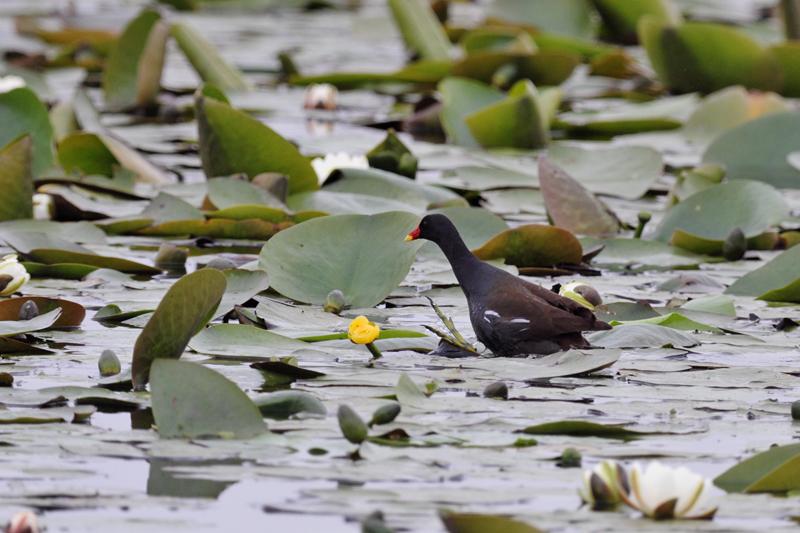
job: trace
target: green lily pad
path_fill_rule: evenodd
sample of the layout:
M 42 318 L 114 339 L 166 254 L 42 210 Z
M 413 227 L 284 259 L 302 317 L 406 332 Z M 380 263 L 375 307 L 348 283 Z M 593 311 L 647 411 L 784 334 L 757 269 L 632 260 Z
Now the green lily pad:
M 33 261 L 47 265 L 66 264 L 84 265 L 96 268 L 107 268 L 128 273 L 151 275 L 160 274 L 161 270 L 145 264 L 122 258 L 98 255 L 91 253 L 83 253 L 60 249 L 50 249 L 36 248 L 24 254 Z
M 114 167 L 119 164 L 116 158 L 97 135 L 91 133 L 77 132 L 67 136 L 58 143 L 58 149 L 57 153 L 59 162 L 63 169 L 69 173 L 77 173 L 89 175 L 113 176 Z
M 642 18 L 647 16 L 652 20 L 663 23 L 679 22 L 681 17 L 679 12 L 669 0 L 640 0 L 633 2 L 625 0 L 592 0 L 592 3 L 600 16 L 603 23 L 603 34 L 615 42 L 631 45 L 638 43 L 637 25 Z
M 0 146 L 6 146 L 23 135 L 30 135 L 32 142 L 32 161 L 30 165 L 33 176 L 38 176 L 50 168 L 53 162 L 53 132 L 47 109 L 34 92 L 26 87 L 22 87 L 0 94 L 0 123 L 5 124 L 0 133 Z M 16 149 L 21 149 L 26 141 L 20 141 L 24 143 Z
M 383 85 L 412 84 L 425 86 L 434 85 L 450 74 L 453 64 L 450 60 L 424 60 L 411 63 L 400 69 L 391 73 L 377 72 L 334 72 L 325 74 L 304 76 L 291 76 L 290 82 L 297 85 L 306 85 L 326 83 L 332 84 L 340 89 L 350 89 L 376 87 Z
M 543 531 L 529 524 L 503 516 L 472 513 L 459 513 L 441 512 L 440 517 L 448 533 L 540 533 Z
M 62 312 L 60 308 L 56 308 L 46 313 L 41 314 L 29 320 L 4 320 L 0 321 L 0 337 L 10 337 L 27 333 L 46 330 L 52 328 L 60 318 Z
M 160 81 L 164 60 L 166 40 L 168 36 L 168 26 L 161 21 L 161 16 L 157 11 L 146 9 L 128 23 L 122 34 L 112 48 L 105 66 L 103 78 L 103 89 L 106 102 L 110 107 L 119 108 L 148 105 L 154 101 L 160 88 Z
M 602 240 L 584 237 L 581 241 L 586 249 L 602 245 L 604 249 L 592 260 L 593 264 L 608 268 L 623 269 L 630 271 L 659 268 L 666 269 L 676 269 L 695 268 L 700 264 L 720 260 L 707 256 L 698 254 L 657 241 L 627 238 L 621 238 Z
M 698 345 L 699 341 L 688 334 L 668 327 L 647 323 L 629 322 L 616 327 L 611 330 L 588 334 L 587 338 L 592 345 L 607 348 L 631 349 L 638 348 L 654 348 L 667 346 L 678 347 L 689 347 Z
M 279 391 L 266 395 L 255 398 L 254 402 L 261 413 L 263 417 L 281 420 L 290 418 L 292 416 L 301 413 L 306 413 L 323 416 L 327 414 L 327 410 L 320 400 L 311 394 L 301 391 L 288 390 L 286 391 Z
M 416 205 L 399 200 L 366 194 L 357 193 L 339 192 L 324 189 L 322 190 L 306 192 L 290 196 L 287 200 L 288 207 L 294 211 L 305 211 L 336 215 L 354 214 L 365 215 L 374 215 L 394 211 L 421 212 L 425 209 L 419 206 L 419 199 Z
M 530 224 L 506 230 L 495 236 L 472 252 L 482 260 L 504 259 L 506 264 L 510 264 L 519 267 L 545 267 L 561 264 L 580 264 L 582 257 L 582 248 L 580 243 L 573 234 L 566 230 L 552 226 Z
M 159 434 L 162 438 L 184 438 L 217 437 L 244 439 L 255 437 L 265 432 L 266 427 L 258 408 L 238 386 L 217 372 L 195 363 L 165 359 L 153 361 L 151 391 L 153 414 Z
M 204 220 L 203 213 L 198 209 L 187 202 L 177 197 L 161 191 L 140 214 L 141 218 L 151 219 L 156 224 L 173 221 L 198 220 Z
M 226 287 L 225 292 L 219 306 L 214 314 L 216 316 L 227 313 L 236 305 L 243 304 L 259 293 L 266 290 L 269 286 L 269 280 L 266 272 L 259 270 L 251 270 L 231 269 L 222 271 L 226 279 Z
M 800 148 L 800 132 L 797 127 L 800 116 L 800 112 L 792 111 L 771 114 L 743 124 L 721 135 L 709 146 L 703 156 L 703 162 L 722 165 L 729 180 L 758 180 L 780 188 L 800 188 L 800 169 L 790 164 L 789 156 Z
M 724 291 L 728 294 L 757 297 L 769 301 L 779 301 L 800 303 L 800 287 L 798 283 L 800 276 L 797 269 L 797 265 L 800 260 L 800 247 L 796 246 L 785 251 L 767 263 L 743 276 Z
M 663 171 L 663 158 L 659 152 L 651 148 L 640 146 L 614 146 L 588 149 L 555 142 L 548 150 L 548 158 L 590 191 L 597 194 L 604 194 L 632 200 L 641 198 L 661 176 Z
M 753 181 L 738 180 L 724 183 L 696 193 L 670 209 L 660 223 L 653 235 L 654 239 L 665 242 L 670 241 L 677 230 L 708 240 L 724 241 L 733 229 L 738 228 L 748 237 L 754 237 L 773 225 L 779 223 L 788 216 L 789 208 L 781 193 L 769 185 Z
M 220 101 L 198 94 L 196 98 L 196 106 L 200 143 L 200 153 L 204 171 L 209 178 L 244 173 L 251 177 L 267 172 L 272 172 L 287 175 L 290 194 L 318 189 L 318 178 L 308 159 L 301 154 L 295 146 L 264 124 L 252 117 Z
M 702 22 L 687 22 L 674 27 L 653 17 L 646 17 L 639 23 L 639 37 L 660 80 L 674 92 L 698 92 L 709 93 L 730 86 L 740 85 L 750 88 L 764 90 L 778 90 L 781 86 L 781 71 L 777 63 L 759 43 L 742 31 L 727 25 Z
M 251 325 L 231 324 L 214 324 L 202 331 L 189 341 L 189 345 L 192 350 L 204 354 L 262 361 L 278 355 L 289 355 L 298 350 L 309 348 L 307 343 L 277 334 Z
M 433 12 L 429 3 L 425 0 L 389 0 L 388 4 L 397 25 L 408 47 L 425 59 L 434 60 L 448 59 L 450 54 L 450 42 L 444 30 Z
M 626 440 L 634 439 L 649 434 L 629 429 L 620 424 L 602 424 L 579 420 L 564 420 L 562 421 L 550 422 L 527 427 L 522 432 L 527 434 L 536 435 L 562 435 L 578 437 L 597 437 Z
M 560 34 L 576 37 L 591 37 L 594 33 L 594 27 L 588 2 L 581 0 L 562 0 L 556 3 L 552 3 L 547 0 L 496 0 L 491 5 L 487 15 L 493 18 L 517 24 L 521 24 Z
M 219 210 L 245 205 L 253 205 L 257 204 L 276 208 L 281 207 L 279 201 L 267 191 L 245 180 L 230 178 L 215 178 L 209 179 L 207 183 L 208 191 L 207 196 L 208 200 L 213 207 Z
M 171 25 L 170 33 L 202 80 L 215 86 L 224 91 L 244 91 L 251 87 L 242 73 L 238 69 L 227 62 L 219 53 L 212 43 L 205 39 L 202 35 L 185 23 L 178 22 Z
M 441 123 L 449 141 L 459 145 L 476 148 L 480 146 L 465 122 L 466 117 L 488 106 L 502 101 L 506 98 L 503 92 L 477 81 L 461 78 L 446 78 L 439 83 L 438 90 L 441 95 L 443 104 L 440 116 Z
M 209 220 L 174 220 L 136 230 L 133 232 L 140 235 L 161 236 L 167 237 L 185 235 L 198 237 L 203 236 L 213 238 L 259 240 L 266 240 L 281 230 L 281 225 L 255 218 L 241 220 L 214 218 Z
M 716 327 L 701 323 L 691 319 L 677 312 L 672 312 L 667 314 L 644 319 L 628 321 L 610 321 L 611 325 L 626 325 L 626 326 L 647 324 L 656 325 L 678 330 L 689 331 L 704 331 L 716 333 L 720 333 L 723 331 Z
M 33 217 L 33 183 L 31 170 L 32 158 L 32 141 L 30 135 L 25 135 L 0 149 L 0 187 L 3 191 L 3 199 L 0 203 L 0 221 L 23 219 L 29 219 Z
M 72 280 L 82 280 L 89 274 L 100 268 L 84 264 L 70 263 L 59 263 L 50 265 L 34 262 L 24 261 L 22 263 L 32 278 L 48 278 Z
M 326 184 L 323 190 L 332 192 L 358 194 L 380 197 L 406 203 L 425 210 L 431 204 L 443 203 L 459 199 L 460 196 L 446 189 L 418 183 L 396 174 L 376 169 L 343 169 L 338 171 L 334 180 Z
M 464 120 L 474 139 L 484 148 L 509 148 L 532 149 L 543 147 L 549 142 L 549 121 L 539 101 L 539 95 L 534 85 L 528 80 L 523 80 L 513 86 L 505 99 L 489 105 L 467 115 Z
M 139 336 L 134 347 L 132 367 L 133 380 L 135 388 L 143 388 L 148 381 L 151 367 L 155 359 L 179 359 L 190 339 L 199 332 L 213 316 L 221 301 L 226 288 L 226 278 L 221 272 L 210 269 L 204 269 L 183 277 L 169 289 Z
M 226 219 L 240 221 L 255 219 L 274 223 L 287 222 L 290 217 L 288 213 L 282 209 L 271 207 L 264 205 L 257 204 L 253 205 L 240 205 L 215 211 L 207 212 L 204 214 L 210 219 Z
M 540 187 L 547 211 L 552 220 L 554 225 L 565 229 L 575 234 L 589 235 L 598 237 L 614 235 L 620 231 L 620 222 L 610 209 L 598 199 L 579 182 L 556 164 L 544 157 L 540 157 L 538 163 Z
M 727 470 L 713 480 L 715 485 L 730 493 L 756 493 L 765 492 L 780 493 L 800 489 L 800 443 L 781 446 L 777 446 L 748 458 Z
M 406 277 L 420 244 L 404 242 L 404 237 L 415 225 L 417 218 L 409 213 L 391 212 L 372 216 L 358 215 L 342 215 L 313 219 L 283 231 L 268 241 L 261 252 L 260 263 L 269 275 L 272 288 L 284 295 L 301 302 L 323 304 L 329 292 L 337 288 L 344 293 L 347 304 L 356 307 L 370 307 L 382 301 Z

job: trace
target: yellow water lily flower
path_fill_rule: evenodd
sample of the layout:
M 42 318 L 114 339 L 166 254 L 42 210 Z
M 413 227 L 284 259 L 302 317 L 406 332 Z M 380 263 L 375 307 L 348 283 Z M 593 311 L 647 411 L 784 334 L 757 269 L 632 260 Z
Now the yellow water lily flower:
M 0 262 L 0 296 L 7 296 L 12 294 L 22 287 L 26 283 L 30 280 L 30 275 L 22 264 L 18 263 L 17 254 L 5 255 Z
M 348 330 L 348 337 L 352 343 L 365 345 L 371 343 L 377 339 L 380 333 L 380 327 L 370 321 L 363 315 L 357 317 L 351 321 Z
M 649 517 L 657 520 L 670 519 L 712 519 L 717 509 L 716 499 L 720 491 L 714 487 L 710 480 L 684 467 L 673 468 L 654 461 L 643 467 L 637 463 L 629 470 L 628 481 L 630 490 L 627 494 L 620 492 L 625 503 Z

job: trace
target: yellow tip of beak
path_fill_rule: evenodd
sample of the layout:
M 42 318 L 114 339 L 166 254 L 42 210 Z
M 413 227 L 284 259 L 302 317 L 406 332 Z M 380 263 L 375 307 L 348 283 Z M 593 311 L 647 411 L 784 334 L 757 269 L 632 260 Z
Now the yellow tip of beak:
M 406 242 L 407 242 L 415 240 L 413 236 L 409 234 L 408 236 L 407 234 L 404 240 Z

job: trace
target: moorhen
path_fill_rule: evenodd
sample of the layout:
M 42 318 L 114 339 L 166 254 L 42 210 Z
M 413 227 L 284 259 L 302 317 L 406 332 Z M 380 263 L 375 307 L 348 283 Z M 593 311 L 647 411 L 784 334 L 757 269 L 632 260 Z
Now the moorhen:
M 597 319 L 592 311 L 570 299 L 561 296 L 538 285 L 533 284 L 478 259 L 466 246 L 452 222 L 445 215 L 433 214 L 424 217 L 417 228 L 407 235 L 407 240 L 426 239 L 438 245 L 450 263 L 468 302 L 471 323 L 479 341 L 497 356 L 508 356 L 532 354 L 545 355 L 569 348 L 584 348 L 590 346 L 581 332 L 612 329 L 610 325 Z

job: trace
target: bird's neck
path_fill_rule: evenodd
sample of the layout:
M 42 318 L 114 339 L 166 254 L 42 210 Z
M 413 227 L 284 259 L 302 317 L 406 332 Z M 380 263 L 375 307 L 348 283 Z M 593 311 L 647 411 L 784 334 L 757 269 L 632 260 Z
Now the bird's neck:
M 465 293 L 469 296 L 476 286 L 476 282 L 480 277 L 480 270 L 483 263 L 476 257 L 472 253 L 461 239 L 451 239 L 444 243 L 439 244 L 440 248 L 448 260 L 458 281 Z

